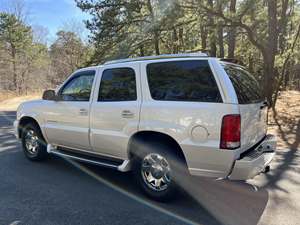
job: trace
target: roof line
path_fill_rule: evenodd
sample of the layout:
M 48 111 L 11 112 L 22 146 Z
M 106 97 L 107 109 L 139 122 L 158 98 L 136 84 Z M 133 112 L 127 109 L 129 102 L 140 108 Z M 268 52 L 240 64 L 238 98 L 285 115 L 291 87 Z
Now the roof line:
M 199 52 L 195 53 L 191 53 L 173 54 L 166 54 L 151 56 L 140 57 L 134 58 L 130 58 L 114 60 L 105 62 L 104 65 L 112 64 L 130 62 L 137 61 L 152 60 L 157 59 L 180 58 L 184 58 L 203 57 L 207 57 L 209 56 L 205 53 Z

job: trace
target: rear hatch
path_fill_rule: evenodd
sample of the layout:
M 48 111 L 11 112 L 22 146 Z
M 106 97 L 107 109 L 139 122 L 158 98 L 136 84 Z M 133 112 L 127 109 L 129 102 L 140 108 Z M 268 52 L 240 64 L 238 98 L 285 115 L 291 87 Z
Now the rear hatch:
M 253 76 L 242 67 L 234 64 L 224 63 L 223 65 L 225 70 L 229 77 L 233 85 L 238 98 L 241 118 L 241 153 L 247 150 L 265 137 L 267 129 L 267 106 L 262 96 L 262 92 L 259 84 Z

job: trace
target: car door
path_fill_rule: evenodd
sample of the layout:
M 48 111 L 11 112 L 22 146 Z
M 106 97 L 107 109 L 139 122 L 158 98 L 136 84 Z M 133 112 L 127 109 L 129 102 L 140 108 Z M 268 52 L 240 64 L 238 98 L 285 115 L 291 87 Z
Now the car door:
M 103 67 L 100 72 L 102 74 L 99 81 L 97 81 L 96 89 L 91 109 L 91 135 L 91 143 L 94 151 L 103 155 L 124 159 L 127 157 L 127 146 L 130 136 L 138 130 L 139 114 L 141 101 L 139 69 L 139 63 L 133 62 L 122 66 L 112 65 Z
M 86 149 L 90 149 L 89 134 L 89 115 L 90 101 L 94 78 L 95 76 L 95 71 L 91 70 L 87 71 L 83 71 L 76 73 L 67 80 L 59 90 L 57 94 L 59 99 L 56 101 L 49 101 L 46 107 L 44 115 L 45 120 L 45 130 L 48 141 L 52 144 L 71 148 Z

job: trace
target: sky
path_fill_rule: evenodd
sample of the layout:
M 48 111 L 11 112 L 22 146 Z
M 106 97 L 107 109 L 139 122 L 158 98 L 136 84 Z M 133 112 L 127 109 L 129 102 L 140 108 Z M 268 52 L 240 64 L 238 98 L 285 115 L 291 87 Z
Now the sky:
M 75 0 L 0 0 L 0 11 L 6 11 L 10 10 L 14 1 L 19 1 L 23 2 L 25 9 L 28 13 L 29 16 L 26 20 L 26 22 L 34 27 L 39 27 L 41 26 L 47 28 L 48 32 L 47 41 L 48 44 L 54 41 L 56 32 L 60 29 L 67 26 L 64 24 L 69 24 L 69 27 L 74 26 L 81 28 L 83 32 L 81 32 L 82 38 L 87 38 L 88 32 L 85 27 L 82 21 L 89 18 L 88 14 L 82 12 L 76 5 Z

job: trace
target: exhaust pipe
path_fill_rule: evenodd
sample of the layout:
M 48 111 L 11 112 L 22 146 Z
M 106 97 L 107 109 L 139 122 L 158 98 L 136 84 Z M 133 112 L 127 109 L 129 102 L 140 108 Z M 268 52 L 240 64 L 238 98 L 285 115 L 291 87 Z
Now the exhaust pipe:
M 270 170 L 270 166 L 269 165 L 265 167 L 263 171 L 263 173 L 268 173 Z

